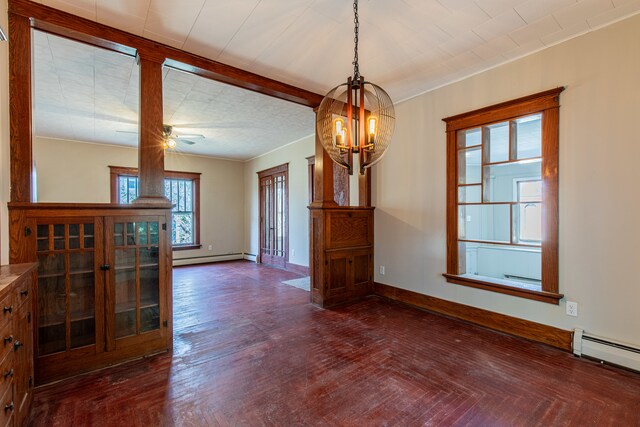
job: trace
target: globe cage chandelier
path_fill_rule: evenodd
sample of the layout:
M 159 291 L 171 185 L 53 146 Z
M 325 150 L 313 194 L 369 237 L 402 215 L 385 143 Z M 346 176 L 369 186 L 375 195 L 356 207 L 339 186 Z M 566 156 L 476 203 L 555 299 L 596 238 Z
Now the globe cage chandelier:
M 394 130 L 395 118 L 394 107 L 390 97 L 382 88 L 365 80 L 359 73 L 358 52 L 359 19 L 358 12 L 358 0 L 354 0 L 353 6 L 354 14 L 354 74 L 344 83 L 330 90 L 319 105 L 316 115 L 316 131 L 325 150 L 335 163 L 348 169 L 349 174 L 353 175 L 353 154 L 359 154 L 360 173 L 364 174 L 365 170 L 380 160 L 388 147 Z

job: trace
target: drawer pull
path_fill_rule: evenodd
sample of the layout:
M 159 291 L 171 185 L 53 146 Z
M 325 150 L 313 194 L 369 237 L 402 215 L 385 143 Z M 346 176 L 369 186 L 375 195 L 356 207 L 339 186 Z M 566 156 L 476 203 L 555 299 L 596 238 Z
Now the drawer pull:
M 14 351 L 16 351 L 21 347 L 24 345 L 21 341 L 17 340 L 16 341 L 14 344 Z
M 28 296 L 29 291 L 27 290 L 24 290 L 20 291 L 20 296 L 26 297 L 27 296 Z
M 11 367 L 11 369 L 3 373 L 3 377 L 6 379 L 7 377 L 11 377 L 11 379 L 14 375 L 14 371 Z
M 13 411 L 14 409 L 14 404 L 12 400 L 10 403 L 5 405 L 4 410 L 5 412 L 9 411 Z
M 4 338 L 4 341 L 5 347 L 7 343 L 11 343 L 13 340 L 13 336 L 10 335 L 10 336 Z
M 12 306 L 4 306 L 4 310 L 3 308 L 5 315 L 7 312 L 12 313 Z

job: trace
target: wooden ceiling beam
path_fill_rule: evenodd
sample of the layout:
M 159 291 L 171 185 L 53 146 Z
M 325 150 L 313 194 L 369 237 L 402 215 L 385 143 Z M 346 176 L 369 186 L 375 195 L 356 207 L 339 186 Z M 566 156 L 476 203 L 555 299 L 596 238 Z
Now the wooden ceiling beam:
M 319 105 L 324 96 L 312 92 L 238 68 L 209 59 L 111 27 L 40 4 L 24 0 L 9 0 L 8 10 L 10 14 L 22 16 L 30 19 L 33 28 L 121 53 L 133 56 L 137 54 L 152 56 L 162 55 L 166 60 L 164 65 L 224 83 L 313 108 Z

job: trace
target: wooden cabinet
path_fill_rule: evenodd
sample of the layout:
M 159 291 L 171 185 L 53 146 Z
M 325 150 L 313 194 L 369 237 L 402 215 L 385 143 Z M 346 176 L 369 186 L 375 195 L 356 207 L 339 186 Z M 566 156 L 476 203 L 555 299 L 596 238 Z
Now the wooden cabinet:
M 366 248 L 362 249 L 350 250 L 327 251 L 326 262 L 326 283 L 327 285 L 326 294 L 328 298 L 339 298 L 345 295 L 349 297 L 354 296 L 359 296 L 368 294 L 371 290 L 370 286 L 372 279 L 372 251 Z
M 32 278 L 36 263 L 16 264 L 0 267 L 0 333 L 0 426 L 22 426 L 27 419 L 32 399 L 32 392 L 34 384 L 33 355 L 33 319 Z
M 10 206 L 12 224 L 11 259 L 21 257 L 38 261 L 36 280 L 35 339 L 35 382 L 40 384 L 117 363 L 129 359 L 165 350 L 171 347 L 170 295 L 171 279 L 170 211 L 163 209 L 120 207 L 95 205 L 54 209 L 33 205 L 29 207 Z
M 372 293 L 373 287 L 373 208 L 354 207 L 322 208 L 316 209 L 311 207 L 311 273 L 313 278 L 312 283 L 311 296 L 312 302 L 327 307 L 356 300 Z

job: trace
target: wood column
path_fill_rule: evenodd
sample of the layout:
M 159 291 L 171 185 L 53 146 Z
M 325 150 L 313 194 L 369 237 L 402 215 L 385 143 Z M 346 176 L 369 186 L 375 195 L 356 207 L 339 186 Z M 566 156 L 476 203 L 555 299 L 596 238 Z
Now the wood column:
M 333 161 L 324 149 L 323 145 L 320 141 L 319 136 L 316 131 L 315 138 L 315 155 L 314 178 L 314 192 L 312 206 L 317 207 L 335 207 L 337 204 L 334 199 L 334 182 Z
M 31 138 L 32 122 L 31 117 L 32 113 L 31 92 L 31 30 L 29 18 L 9 13 L 9 50 L 10 132 L 10 174 L 11 192 L 10 199 L 14 202 L 32 202 L 32 162 L 33 164 Z
M 140 68 L 140 95 L 139 112 L 140 118 L 139 131 L 139 145 L 138 149 L 139 159 L 139 196 L 133 203 L 168 205 L 169 201 L 164 194 L 164 167 L 163 104 L 162 71 L 162 65 L 165 57 L 142 52 L 138 52 L 137 58 Z
M 364 174 L 358 174 L 359 196 L 359 207 L 372 207 L 371 194 L 371 168 L 366 168 Z

